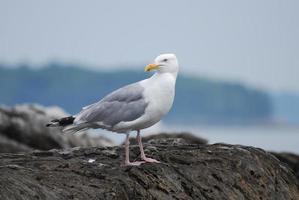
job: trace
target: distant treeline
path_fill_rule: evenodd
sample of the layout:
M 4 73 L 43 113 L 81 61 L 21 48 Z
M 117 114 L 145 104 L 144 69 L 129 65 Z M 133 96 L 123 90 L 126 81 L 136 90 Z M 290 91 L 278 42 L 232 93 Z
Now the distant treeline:
M 20 103 L 39 103 L 45 105 L 57 105 L 63 108 L 70 113 L 75 113 L 79 111 L 82 106 L 96 102 L 110 92 L 124 85 L 149 77 L 151 75 L 141 71 L 92 71 L 79 66 L 75 66 L 56 64 L 52 64 L 35 70 L 26 66 L 20 66 L 16 68 L 8 68 L 0 65 L 0 104 L 12 105 Z M 171 112 L 166 118 L 167 121 L 186 123 L 248 123 L 261 121 L 266 121 L 271 118 L 272 108 L 271 100 L 267 93 L 254 89 L 248 88 L 240 84 L 213 81 L 203 78 L 192 77 L 179 75 L 177 82 L 176 95 L 174 106 Z

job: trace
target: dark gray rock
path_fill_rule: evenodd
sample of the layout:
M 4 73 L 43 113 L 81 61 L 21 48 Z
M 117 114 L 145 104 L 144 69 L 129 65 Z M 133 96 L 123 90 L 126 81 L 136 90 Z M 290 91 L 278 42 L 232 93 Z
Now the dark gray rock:
M 0 135 L 0 152 L 3 153 L 11 153 L 24 152 L 28 152 L 33 150 L 33 149 L 14 140 L 10 139 L 6 137 L 1 134 Z
M 187 132 L 175 133 L 167 133 L 163 132 L 161 133 L 155 134 L 143 137 L 142 136 L 142 140 L 144 143 L 157 144 L 167 144 L 171 145 L 182 144 L 207 144 L 208 142 L 206 139 L 202 138 L 199 137 Z M 137 144 L 136 139 L 136 138 L 131 137 L 130 140 L 130 144 Z
M 298 180 L 299 180 L 299 155 L 298 155 L 291 153 L 282 153 L 272 152 L 272 154 L 273 154 L 281 161 L 285 163 L 292 169 Z
M 139 167 L 120 167 L 122 149 L 118 147 L 78 148 L 66 150 L 38 151 L 22 154 L 0 154 L 0 200 L 27 199 L 156 199 L 181 199 L 186 200 L 190 199 L 217 200 L 234 199 L 238 200 L 243 199 L 271 200 L 275 199 L 282 200 L 297 200 L 299 196 L 299 186 L 298 181 L 287 165 L 281 162 L 271 154 L 257 148 L 235 145 L 220 144 L 208 145 L 158 145 L 150 146 L 145 144 L 146 154 L 163 162 L 159 164 L 145 164 Z M 139 158 L 139 149 L 134 145 L 131 149 L 131 160 Z
M 10 148 L 14 152 L 21 152 L 33 149 L 46 150 L 57 148 L 55 149 L 68 148 L 78 146 L 82 146 L 86 147 L 91 146 L 97 146 L 114 145 L 111 141 L 103 137 L 91 137 L 85 133 L 72 135 L 68 134 L 63 134 L 59 128 L 48 128 L 45 126 L 51 119 L 62 117 L 69 115 L 57 107 L 45 107 L 38 105 L 18 105 L 14 107 L 0 107 L 0 136 L 6 139 L 0 142 L 0 152 L 7 152 Z

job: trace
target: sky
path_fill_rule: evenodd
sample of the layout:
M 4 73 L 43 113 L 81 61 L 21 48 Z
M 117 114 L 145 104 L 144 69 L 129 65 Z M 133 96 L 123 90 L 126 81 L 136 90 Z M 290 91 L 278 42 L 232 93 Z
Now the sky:
M 198 0 L 181 1 L 167 0 L 162 1 L 154 0 L 149 1 L 133 0 L 122 1 L 76 0 L 53 0 L 49 1 L 31 0 L 22 1 L 14 0 L 0 0 L 0 63 L 8 64 L 27 63 L 38 65 L 54 61 L 70 63 L 78 63 L 91 66 L 97 69 L 114 69 L 120 66 L 126 66 L 143 71 L 144 64 L 151 62 L 160 53 L 175 53 L 178 57 L 182 73 L 233 81 L 240 81 L 252 86 L 272 91 L 289 91 L 299 93 L 299 1 L 293 0 L 284 1 L 280 0 L 225 0 L 202 1 Z

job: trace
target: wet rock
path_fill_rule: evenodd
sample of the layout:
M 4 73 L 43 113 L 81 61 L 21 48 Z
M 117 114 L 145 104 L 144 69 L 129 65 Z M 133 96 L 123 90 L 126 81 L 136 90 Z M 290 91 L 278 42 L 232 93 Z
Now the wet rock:
M 169 145 L 153 145 L 145 144 L 145 149 L 148 155 L 162 162 L 158 164 L 144 164 L 138 167 L 120 167 L 120 162 L 123 158 L 121 147 L 76 148 L 64 150 L 57 150 L 19 154 L 0 154 L 0 200 L 29 199 L 157 199 L 222 199 L 259 199 L 268 200 L 276 199 L 283 200 L 290 199 L 297 200 L 299 196 L 299 186 L 298 181 L 287 165 L 278 160 L 275 156 L 261 149 L 243 146 L 222 144 L 206 145 L 191 144 L 187 145 L 183 144 L 175 146 Z M 139 160 L 139 155 L 138 145 L 131 148 L 131 160 Z
M 59 128 L 47 128 L 45 126 L 50 120 L 69 115 L 57 107 L 45 107 L 38 105 L 18 105 L 14 107 L 0 107 L 0 136 L 4 138 L 0 144 L 0 152 L 7 152 L 10 148 L 12 152 L 21 152 L 36 149 L 43 150 L 67 148 L 78 146 L 82 146 L 86 147 L 91 146 L 99 146 L 114 145 L 111 141 L 103 137 L 91 137 L 85 133 L 71 135 L 69 134 L 63 134 Z

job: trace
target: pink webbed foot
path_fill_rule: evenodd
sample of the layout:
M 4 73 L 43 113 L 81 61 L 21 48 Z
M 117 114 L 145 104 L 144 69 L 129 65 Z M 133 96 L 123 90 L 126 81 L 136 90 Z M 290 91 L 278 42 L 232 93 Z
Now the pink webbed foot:
M 149 163 L 159 163 L 161 162 L 152 158 L 144 157 L 146 158 L 142 158 L 143 161 Z
M 152 158 L 147 158 L 144 152 L 143 146 L 142 144 L 142 140 L 140 134 L 140 130 L 138 130 L 137 133 L 137 138 L 136 138 L 140 149 L 141 157 L 142 160 L 148 163 L 160 163 L 160 162 Z
M 133 162 L 126 162 L 120 166 L 139 166 L 144 163 L 146 162 L 144 161 L 137 161 Z

